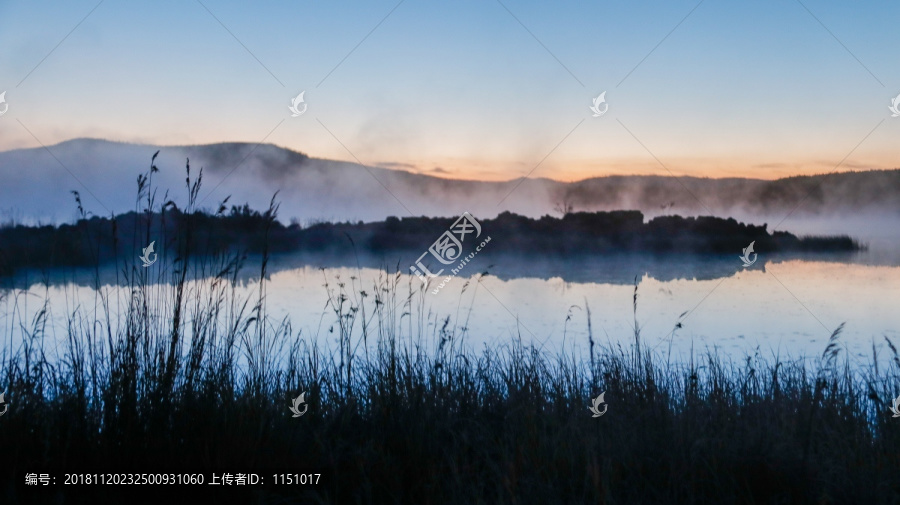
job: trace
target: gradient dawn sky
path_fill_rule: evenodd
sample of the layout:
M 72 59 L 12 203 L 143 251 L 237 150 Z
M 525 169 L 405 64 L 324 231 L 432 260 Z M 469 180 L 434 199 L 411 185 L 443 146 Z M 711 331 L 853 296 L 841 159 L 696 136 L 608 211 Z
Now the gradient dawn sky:
M 0 150 L 48 145 L 80 136 L 169 145 L 235 141 L 271 143 L 317 156 L 457 178 L 510 179 L 526 175 L 566 180 L 611 174 L 663 174 L 768 178 L 840 170 L 900 167 L 900 120 L 887 109 L 900 90 L 900 2 L 770 1 L 545 2 L 508 0 L 319 2 L 157 1 L 76 0 L 57 2 L 4 0 L 0 5 L 0 92 L 6 91 L 7 112 L 0 119 Z M 297 118 L 289 114 L 291 99 L 302 91 L 308 110 Z M 606 90 L 607 114 L 593 118 L 589 105 Z

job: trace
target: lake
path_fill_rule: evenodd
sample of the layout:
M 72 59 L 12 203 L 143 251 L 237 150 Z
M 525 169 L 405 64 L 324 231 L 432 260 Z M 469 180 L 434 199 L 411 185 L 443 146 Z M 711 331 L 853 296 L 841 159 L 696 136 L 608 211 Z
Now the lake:
M 886 347 L 884 335 L 900 345 L 900 311 L 896 310 L 900 285 L 900 238 L 887 232 L 860 237 L 870 248 L 858 253 L 828 254 L 760 255 L 752 266 L 744 268 L 737 252 L 727 256 L 665 255 L 615 255 L 598 258 L 539 258 L 492 255 L 488 247 L 434 295 L 441 278 L 433 279 L 426 290 L 419 278 L 406 273 L 415 256 L 374 257 L 363 255 L 282 255 L 271 258 L 266 294 L 268 316 L 274 320 L 289 319 L 295 334 L 324 343 L 336 342 L 337 315 L 327 293 L 336 299 L 343 290 L 347 298 L 342 314 L 354 305 L 361 308 L 353 321 L 353 333 L 358 336 L 364 313 L 371 329 L 377 304 L 383 301 L 381 323 L 394 328 L 395 335 L 427 347 L 436 344 L 442 331 L 476 351 L 485 345 L 502 345 L 515 337 L 551 352 L 586 353 L 589 345 L 587 305 L 593 339 L 600 345 L 633 345 L 636 319 L 643 346 L 676 361 L 712 351 L 740 360 L 745 354 L 761 353 L 764 357 L 797 358 L 821 355 L 833 330 L 845 323 L 839 342 L 856 363 L 870 363 L 873 343 L 883 357 Z M 34 273 L 20 275 L 14 282 L 19 289 L 5 289 L 0 314 L 6 348 L 17 348 L 24 332 L 47 298 L 51 313 L 46 335 L 59 343 L 64 338 L 68 315 L 78 308 L 90 314 L 97 299 L 93 285 L 94 270 L 51 271 L 44 280 Z M 241 298 L 253 298 L 258 292 L 258 265 L 251 259 L 242 271 L 236 292 Z M 115 270 L 106 266 L 100 273 L 103 292 L 113 299 L 125 299 L 126 288 L 116 287 Z M 636 316 L 632 307 L 635 281 L 638 295 Z M 381 291 L 382 297 L 377 303 L 374 294 Z

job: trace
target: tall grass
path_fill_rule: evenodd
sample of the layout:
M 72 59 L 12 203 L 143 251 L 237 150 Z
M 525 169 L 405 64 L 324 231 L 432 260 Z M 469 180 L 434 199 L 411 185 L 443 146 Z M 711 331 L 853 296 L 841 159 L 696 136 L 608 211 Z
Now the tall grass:
M 773 361 L 756 354 L 737 362 L 707 351 L 679 364 L 643 345 L 636 316 L 632 347 L 596 344 L 585 299 L 590 353 L 549 353 L 520 339 L 476 352 L 465 345 L 469 313 L 462 300 L 480 287 L 480 276 L 464 284 L 457 314 L 442 317 L 427 311 L 424 288 L 417 288 L 411 276 L 384 273 L 370 284 L 359 277 L 325 279 L 324 298 L 331 317 L 326 334 L 305 335 L 267 313 L 267 251 L 262 255 L 256 289 L 248 296 L 237 278 L 247 259 L 238 253 L 203 254 L 203 230 L 192 228 L 190 217 L 197 209 L 202 170 L 194 180 L 187 165 L 187 203 L 182 211 L 167 194 L 158 205 L 152 177 L 157 167 L 138 178 L 140 232 L 129 238 L 137 251 L 156 238 L 160 260 L 146 269 L 130 258 L 117 258 L 118 288 L 95 282 L 93 300 L 79 300 L 59 316 L 46 300 L 30 321 L 24 321 L 23 292 L 7 292 L 0 384 L 11 407 L 0 423 L 4 503 L 24 502 L 32 495 L 21 485 L 26 471 L 145 471 L 208 470 L 316 472 L 324 474 L 320 486 L 259 489 L 252 499 L 265 503 L 297 498 L 306 503 L 542 503 L 896 503 L 900 494 L 900 420 L 891 418 L 886 406 L 900 391 L 900 355 L 888 339 L 891 355 L 886 367 L 873 351 L 871 366 L 853 366 L 840 352 L 840 326 L 818 360 Z M 300 419 L 290 417 L 290 399 L 305 391 L 310 410 Z M 590 399 L 603 391 L 610 408 L 602 418 L 590 417 Z M 51 332 L 54 318 L 66 321 L 63 336 Z M 274 223 L 278 210 L 274 197 L 264 217 Z M 184 219 L 173 234 L 170 219 Z

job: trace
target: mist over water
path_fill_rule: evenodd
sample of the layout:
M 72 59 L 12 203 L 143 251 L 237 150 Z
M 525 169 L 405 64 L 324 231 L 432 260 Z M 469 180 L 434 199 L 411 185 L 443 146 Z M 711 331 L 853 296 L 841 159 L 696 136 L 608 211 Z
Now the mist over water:
M 80 191 L 87 210 L 101 216 L 135 210 L 136 176 L 149 170 L 151 156 L 159 150 L 153 182 L 161 199 L 165 194 L 177 203 L 186 200 L 185 165 L 189 158 L 193 176 L 204 170 L 200 205 L 212 210 L 229 195 L 229 204 L 248 204 L 255 209 L 264 209 L 277 191 L 281 221 L 297 220 L 301 224 L 320 221 L 381 221 L 390 216 L 456 216 L 467 210 L 479 219 L 493 218 L 504 210 L 535 218 L 568 207 L 575 211 L 641 210 L 647 220 L 659 215 L 716 215 L 790 231 L 804 234 L 804 227 L 829 233 L 863 232 L 874 237 L 895 229 L 900 213 L 900 170 L 790 178 L 781 180 L 679 178 L 655 176 L 612 176 L 567 183 L 544 179 L 515 179 L 504 182 L 452 180 L 347 162 L 309 158 L 303 154 L 267 144 L 226 143 L 201 146 L 154 146 L 81 139 L 47 147 L 0 152 L 0 211 L 4 220 L 58 223 L 72 221 L 76 212 L 71 190 Z

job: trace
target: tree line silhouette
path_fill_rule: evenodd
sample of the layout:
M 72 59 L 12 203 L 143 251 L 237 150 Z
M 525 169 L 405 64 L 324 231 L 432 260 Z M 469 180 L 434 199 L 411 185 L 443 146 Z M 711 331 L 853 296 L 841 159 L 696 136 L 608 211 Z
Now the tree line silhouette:
M 455 221 L 456 217 L 390 217 L 380 222 L 317 223 L 307 226 L 268 221 L 268 216 L 244 204 L 216 214 L 202 211 L 187 213 L 176 208 L 150 213 L 129 212 L 110 218 L 94 216 L 77 220 L 71 224 L 35 226 L 16 225 L 0 228 L 0 276 L 8 276 L 23 268 L 81 267 L 108 263 L 119 257 L 131 257 L 147 245 L 143 230 L 149 226 L 149 238 L 168 236 L 169 243 L 156 243 L 156 249 L 161 254 L 176 242 L 187 243 L 193 253 L 208 254 L 237 250 L 252 254 L 260 253 L 267 244 L 271 253 L 310 252 L 346 252 L 354 248 L 371 253 L 402 251 L 425 251 Z M 732 218 L 661 216 L 645 222 L 641 211 L 570 212 L 562 217 L 545 216 L 535 219 L 505 211 L 492 219 L 481 219 L 482 237 L 492 236 L 491 251 L 527 255 L 569 256 L 629 252 L 720 254 L 738 254 L 751 242 L 755 242 L 755 252 L 839 252 L 859 250 L 862 246 L 848 236 L 800 237 L 784 231 L 767 232 L 767 226 L 741 223 Z

